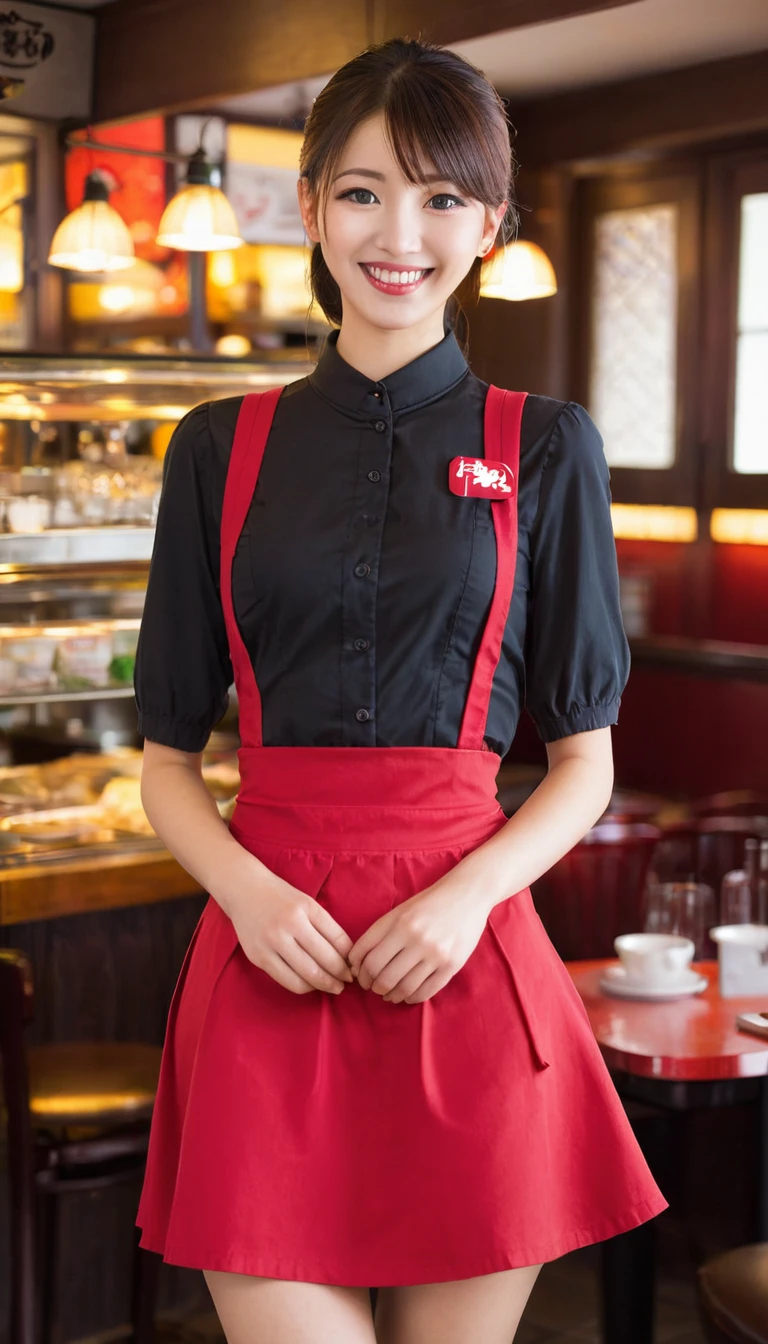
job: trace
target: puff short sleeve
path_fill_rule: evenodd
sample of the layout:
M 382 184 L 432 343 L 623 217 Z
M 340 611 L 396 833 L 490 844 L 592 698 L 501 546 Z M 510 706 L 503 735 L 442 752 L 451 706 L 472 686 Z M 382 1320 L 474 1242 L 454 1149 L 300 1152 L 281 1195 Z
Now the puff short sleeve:
M 583 406 L 566 402 L 554 426 L 543 462 L 537 508 L 530 535 L 531 577 L 526 644 L 526 706 L 544 743 L 617 723 L 621 695 L 629 675 L 630 657 L 620 611 L 617 558 L 610 512 L 610 476 L 599 431 Z
M 207 403 L 190 410 L 175 429 L 165 457 L 161 495 L 145 603 L 137 649 L 134 686 L 138 711 L 138 730 L 141 735 L 163 745 L 194 753 L 203 750 L 212 728 L 226 712 L 232 670 L 219 591 L 219 550 L 218 531 L 211 507 L 211 446 Z

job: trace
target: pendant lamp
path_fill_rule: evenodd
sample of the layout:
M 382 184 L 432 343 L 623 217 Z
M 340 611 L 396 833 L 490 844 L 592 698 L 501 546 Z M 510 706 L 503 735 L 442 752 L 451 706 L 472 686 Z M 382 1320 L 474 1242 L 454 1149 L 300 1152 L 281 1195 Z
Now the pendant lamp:
M 234 211 L 220 187 L 220 169 L 208 162 L 202 148 L 198 148 L 189 159 L 185 185 L 169 201 L 161 218 L 157 238 L 159 244 L 176 249 L 195 252 L 224 251 L 236 248 L 244 244 Z
M 514 241 L 506 246 L 496 249 L 484 264 L 481 273 L 480 296 L 517 301 L 550 296 L 558 291 L 554 268 L 543 250 L 536 244 L 525 241 Z
M 103 174 L 97 171 L 89 174 L 85 182 L 83 203 L 64 218 L 54 234 L 48 258 L 49 264 L 81 272 L 109 272 L 127 269 L 135 263 L 133 240 L 127 226 L 119 214 L 109 203 L 109 190 Z

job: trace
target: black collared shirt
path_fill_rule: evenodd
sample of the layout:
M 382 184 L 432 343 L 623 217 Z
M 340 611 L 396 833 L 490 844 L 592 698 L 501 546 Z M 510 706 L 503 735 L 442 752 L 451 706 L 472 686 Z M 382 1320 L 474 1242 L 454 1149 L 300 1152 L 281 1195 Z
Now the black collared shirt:
M 495 584 L 496 549 L 490 501 L 457 496 L 448 489 L 448 463 L 455 455 L 482 456 L 485 384 L 471 372 L 451 331 L 439 344 L 377 384 L 345 362 L 331 334 L 313 374 L 285 387 L 278 404 L 258 483 L 233 562 L 233 605 L 262 697 L 264 745 L 455 746 L 474 662 Z M 580 405 L 529 394 L 524 406 L 518 491 L 519 535 L 515 586 L 484 739 L 493 751 L 507 753 L 524 703 L 544 742 L 616 723 L 630 658 L 620 616 L 616 556 L 610 516 L 609 476 L 601 436 Z M 197 753 L 226 708 L 232 670 L 219 591 L 219 539 L 225 479 L 241 398 L 229 398 L 195 407 L 179 424 L 169 446 L 134 679 L 141 735 L 159 743 Z

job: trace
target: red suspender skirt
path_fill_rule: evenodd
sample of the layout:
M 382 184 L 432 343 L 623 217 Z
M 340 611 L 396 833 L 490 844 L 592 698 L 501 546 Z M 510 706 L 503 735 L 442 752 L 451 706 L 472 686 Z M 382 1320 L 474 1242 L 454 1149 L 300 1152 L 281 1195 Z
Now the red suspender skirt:
M 190 943 L 172 1000 L 139 1214 L 143 1245 L 179 1265 L 269 1277 L 372 1287 L 448 1281 L 546 1261 L 642 1224 L 668 1205 L 648 1170 L 596 1043 L 584 1007 L 525 890 L 495 905 L 473 954 L 446 986 L 422 1004 L 390 1003 L 352 982 L 338 996 L 319 991 L 294 995 L 245 958 L 230 920 L 210 897 Z M 515 495 L 491 504 L 498 550 L 496 587 L 472 676 L 457 748 L 263 747 L 260 694 L 232 609 L 232 557 L 252 499 L 279 391 L 244 398 L 231 456 L 222 517 L 221 591 L 240 709 L 240 790 L 230 830 L 240 843 L 287 881 L 323 904 L 354 941 L 381 915 L 437 880 L 506 822 L 494 794 L 499 759 L 483 742 L 491 689 L 513 588 L 517 543 Z M 485 412 L 485 455 L 517 470 L 523 396 L 490 388 Z

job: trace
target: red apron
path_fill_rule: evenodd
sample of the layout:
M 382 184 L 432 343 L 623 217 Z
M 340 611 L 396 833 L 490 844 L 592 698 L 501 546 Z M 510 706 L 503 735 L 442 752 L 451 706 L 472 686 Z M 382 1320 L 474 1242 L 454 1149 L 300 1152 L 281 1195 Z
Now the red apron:
M 495 905 L 473 954 L 449 983 L 424 1003 L 388 1003 L 353 981 L 339 994 L 290 992 L 246 958 L 229 919 L 210 897 L 191 940 L 171 1003 L 139 1214 L 143 1245 L 177 1265 L 277 1278 L 373 1287 L 447 1281 L 553 1260 L 576 1248 L 629 1230 L 667 1208 L 638 1146 L 593 1035 L 584 1007 L 525 890 Z M 221 540 L 221 591 L 240 709 L 240 789 L 230 832 L 271 870 L 324 905 L 354 941 L 382 914 L 434 882 L 506 823 L 494 790 L 500 757 L 483 746 L 488 704 L 513 588 L 517 543 L 515 500 L 492 504 L 498 559 L 495 591 L 471 681 L 457 748 L 263 747 L 259 690 L 233 613 L 231 562 L 253 495 L 279 391 L 245 397 L 237 426 L 225 491 Z M 508 463 L 517 479 L 523 395 L 490 389 L 485 412 L 485 456 Z

